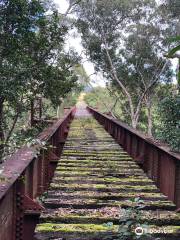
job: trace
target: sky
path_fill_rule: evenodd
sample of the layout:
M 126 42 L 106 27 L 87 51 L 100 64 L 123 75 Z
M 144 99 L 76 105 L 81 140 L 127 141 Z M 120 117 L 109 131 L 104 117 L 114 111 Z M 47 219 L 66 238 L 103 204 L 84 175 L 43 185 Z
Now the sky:
M 81 61 L 84 62 L 83 65 L 86 71 L 86 72 L 89 77 L 90 75 L 91 83 L 94 86 L 104 86 L 105 88 L 105 80 L 104 80 L 102 75 L 101 74 L 93 75 L 92 74 L 95 72 L 94 69 L 93 64 L 85 59 L 85 60 Z M 68 38 L 66 44 L 68 48 L 70 47 L 74 47 L 75 51 L 76 50 L 80 55 L 83 49 L 82 44 L 81 46 L 81 41 L 80 36 L 79 38 L 77 34 L 75 38 L 71 37 Z M 58 8 L 60 13 L 65 13 L 69 5 L 67 1 L 65 0 L 54 0 L 54 1 Z
M 88 76 L 91 78 L 91 82 L 93 86 L 104 86 L 105 88 L 105 80 L 104 80 L 102 75 L 101 74 L 93 75 L 92 74 L 95 72 L 94 69 L 93 65 L 91 62 L 87 61 L 86 60 L 83 64 L 84 67 L 86 71 Z M 67 48 L 73 47 L 80 55 L 83 49 L 83 48 L 81 44 L 81 40 L 76 33 L 76 37 L 69 37 L 66 42 Z M 68 0 L 54 0 L 54 1 L 58 8 L 60 13 L 65 13 L 69 5 L 67 1 Z M 176 69 L 178 62 L 178 60 L 177 59 L 173 59 L 172 62 L 174 71 Z M 158 4 L 161 0 L 157 0 Z M 175 78 L 174 80 L 176 81 Z
M 68 7 L 68 2 L 65 0 L 54 0 L 54 1 L 58 6 L 59 10 L 61 13 L 65 13 L 65 12 Z

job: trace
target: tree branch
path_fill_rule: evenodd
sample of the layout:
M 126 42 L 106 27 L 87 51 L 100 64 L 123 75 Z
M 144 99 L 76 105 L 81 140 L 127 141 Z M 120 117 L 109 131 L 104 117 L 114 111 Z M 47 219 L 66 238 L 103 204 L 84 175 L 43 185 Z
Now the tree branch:
M 108 46 L 105 38 L 103 35 L 104 34 L 102 34 L 104 42 L 106 54 L 111 68 L 112 69 L 112 73 L 114 77 L 114 78 L 118 84 L 125 94 L 128 100 L 130 106 L 131 116 L 131 118 L 134 114 L 134 108 L 132 100 L 130 94 L 126 88 L 123 84 L 121 80 L 118 77 L 115 69 L 113 65 L 113 63 L 108 50 Z
M 145 90 L 142 95 L 139 101 L 138 102 L 137 108 L 136 109 L 135 118 L 137 118 L 139 114 L 140 108 L 145 96 L 150 89 L 156 84 L 159 79 L 159 78 L 164 71 L 168 62 L 166 62 L 161 70 L 161 72 L 157 75 L 159 76 L 156 76 L 155 80 L 151 83 L 149 85 Z
M 21 105 L 23 97 L 22 97 L 20 101 L 17 105 L 16 111 L 16 115 L 15 115 L 13 123 L 9 131 L 5 140 L 5 146 L 7 144 L 13 132 L 15 127 L 20 113 Z

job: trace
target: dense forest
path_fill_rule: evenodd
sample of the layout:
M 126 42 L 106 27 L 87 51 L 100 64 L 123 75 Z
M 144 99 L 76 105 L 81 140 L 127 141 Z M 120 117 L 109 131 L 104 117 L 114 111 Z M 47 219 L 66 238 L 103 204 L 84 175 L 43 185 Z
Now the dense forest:
M 86 91 L 85 99 L 87 103 L 103 112 L 110 113 L 113 117 L 120 119 L 128 124 L 145 132 L 151 137 L 153 136 L 170 144 L 173 150 L 179 151 L 180 141 L 180 98 L 179 94 L 180 74 L 177 63 L 179 59 L 180 25 L 179 21 L 180 9 L 179 0 L 167 1 L 144 0 L 140 1 L 109 0 L 94 0 L 70 1 L 67 11 L 63 14 L 59 13 L 57 6 L 52 1 L 46 0 L 41 1 L 35 0 L 1 0 L 0 5 L 0 155 L 1 161 L 21 146 L 32 141 L 35 137 L 47 124 L 42 122 L 34 127 L 31 121 L 32 107 L 42 101 L 42 109 L 41 118 L 58 117 L 61 107 L 74 105 L 81 91 Z M 65 47 L 67 39 L 72 29 L 76 29 L 77 33 L 81 38 L 83 53 L 79 53 L 74 49 Z M 94 65 L 94 73 L 89 77 L 85 70 L 82 63 L 87 60 Z M 95 84 L 90 83 L 94 76 L 101 73 L 107 86 L 98 86 L 99 82 L 94 80 Z

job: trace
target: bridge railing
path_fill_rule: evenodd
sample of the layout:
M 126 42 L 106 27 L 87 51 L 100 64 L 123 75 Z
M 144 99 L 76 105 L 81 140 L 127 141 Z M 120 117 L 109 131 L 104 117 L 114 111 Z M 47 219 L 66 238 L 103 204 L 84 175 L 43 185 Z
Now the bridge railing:
M 34 240 L 33 235 L 34 229 L 39 217 L 42 208 L 35 199 L 47 190 L 59 157 L 68 132 L 69 125 L 75 113 L 75 108 L 71 108 L 66 114 L 63 119 L 58 120 L 50 127 L 45 130 L 38 136 L 36 145 L 29 147 L 26 146 L 20 149 L 15 153 L 0 166 L 1 171 L 0 176 L 0 240 Z
M 94 116 L 97 121 L 104 126 L 104 127 L 128 153 L 134 159 L 141 165 L 144 170 L 150 178 L 154 180 L 155 184 L 159 187 L 160 191 L 163 193 L 180 208 L 180 154 L 169 151 L 171 150 L 167 147 L 161 145 L 163 144 L 158 143 L 154 140 L 149 138 L 145 135 L 123 123 L 112 118 L 97 111 L 97 110 L 87 106 L 88 109 Z

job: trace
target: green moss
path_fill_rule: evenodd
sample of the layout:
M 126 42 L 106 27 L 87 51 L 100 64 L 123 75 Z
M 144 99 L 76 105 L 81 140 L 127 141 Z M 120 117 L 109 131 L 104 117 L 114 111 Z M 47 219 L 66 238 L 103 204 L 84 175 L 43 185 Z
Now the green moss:
M 146 198 L 150 199 L 153 198 L 162 198 L 164 201 L 164 195 L 160 193 L 148 192 L 140 192 L 142 193 L 130 191 L 128 192 L 115 192 L 111 193 L 107 192 L 101 192 L 99 193 L 95 191 L 97 190 L 89 190 L 83 189 L 85 190 L 77 191 L 79 190 L 73 191 L 72 195 L 69 193 L 68 192 L 68 196 L 74 196 L 83 197 L 96 198 L 103 197 L 105 200 L 107 196 L 111 198 L 116 197 L 129 199 L 137 197 Z M 59 194 L 55 191 L 54 190 L 52 194 L 56 197 L 63 195 L 61 191 L 59 195 L 57 195 Z
M 4 183 L 2 184 L 7 183 L 12 179 L 9 177 L 3 175 L 3 173 L 0 177 L 0 183 Z
M 78 167 L 79 166 L 75 167 L 70 167 L 66 166 L 65 168 L 65 166 L 61 167 L 63 166 L 58 166 L 56 170 L 59 171 L 83 171 L 94 172 L 99 171 L 103 173 L 104 172 L 111 172 L 113 171 L 117 173 L 122 172 L 131 171 L 138 172 L 142 172 L 142 170 L 137 167 L 135 168 L 130 168 L 129 166 L 125 166 L 124 167 L 122 166 L 118 168 L 120 169 L 117 169 L 117 166 L 113 166 L 106 168 L 108 167 L 104 168 L 99 166 L 100 167 L 91 167 L 85 166 L 87 167 L 80 167 L 82 166 Z
M 108 177 L 102 178 L 92 177 L 88 177 L 87 179 L 87 177 L 83 179 L 81 175 L 81 177 L 64 177 L 58 176 L 60 177 L 56 176 L 58 177 L 54 177 L 54 180 L 55 182 L 60 181 L 58 182 L 63 181 L 75 181 L 73 182 L 78 181 L 82 181 L 83 184 L 83 181 L 92 181 L 92 183 L 98 181 L 102 181 L 103 183 L 103 180 L 105 184 L 106 182 L 115 183 L 132 183 L 136 184 L 140 183 L 145 184 L 149 183 L 149 184 L 153 183 L 153 181 L 147 178 L 144 179 L 136 177 L 132 178 L 124 178 Z
M 105 152 L 106 151 L 101 151 L 99 150 L 98 152 L 91 150 L 89 152 L 86 150 L 82 151 L 84 150 L 76 150 L 72 149 L 74 150 L 65 150 L 63 151 L 63 155 L 71 155 L 76 154 L 80 155 L 84 154 L 97 156 L 101 155 L 104 156 L 108 157 L 106 156 L 111 156 L 126 157 L 130 158 L 126 152 L 116 151 L 115 152 L 111 151 Z
M 8 179 L 2 176 L 0 176 L 0 183 L 4 182 Z
M 62 232 L 66 233 L 77 232 L 87 233 L 92 232 L 98 232 L 117 231 L 118 226 L 111 226 L 111 227 L 101 224 L 102 225 L 98 224 L 62 224 L 46 223 L 42 223 L 44 224 L 39 224 L 36 229 L 36 232 Z
M 86 170 L 82 169 L 69 169 L 69 171 L 66 167 L 66 169 L 57 169 L 56 174 L 62 174 L 62 176 L 75 175 L 75 176 L 77 175 L 81 176 L 82 175 L 84 176 L 86 174 L 90 176 L 93 175 L 93 176 L 97 175 L 95 176 L 100 176 L 107 175 L 107 174 L 111 175 L 112 171 L 110 170 L 101 170 L 103 171 L 99 170 L 87 169 Z M 137 169 L 138 170 L 125 169 L 121 169 L 123 170 L 117 171 L 113 174 L 116 175 L 123 174 L 121 175 L 127 174 L 131 174 L 138 175 L 138 177 L 141 173 L 142 175 L 142 171 Z
M 84 156 L 85 155 L 81 156 L 69 156 L 63 155 L 65 156 L 61 156 L 61 158 L 60 162 L 71 162 L 73 161 L 77 163 L 77 160 L 79 163 L 83 162 L 81 163 L 85 162 L 83 163 L 90 162 L 101 162 L 99 163 L 103 162 L 115 164 L 127 163 L 127 164 L 129 163 L 136 164 L 131 158 L 127 157 L 120 157 L 116 158 L 118 157 L 109 158 L 102 156 L 92 156 L 88 155 Z M 80 157 L 81 159 L 78 158 Z
M 93 162 L 81 162 L 77 161 L 75 162 L 60 162 L 58 165 L 58 167 L 73 167 L 71 168 L 78 167 L 104 167 L 104 162 L 95 161 Z M 111 167 L 117 168 L 115 169 L 121 168 L 125 168 L 130 167 L 134 169 L 135 168 L 140 168 L 134 163 L 130 163 L 124 162 L 118 165 L 117 163 L 110 162 L 106 162 L 106 168 L 108 167 L 112 168 Z
M 88 171 L 82 171 L 84 172 L 80 171 L 71 171 L 73 172 L 69 171 L 60 171 L 56 170 L 56 175 L 58 175 L 58 174 L 62 176 L 74 176 L 72 175 L 77 176 L 77 175 L 79 176 L 83 175 L 82 176 L 90 174 L 90 172 Z
M 91 183 L 87 184 L 86 183 L 82 184 L 73 184 L 67 183 L 69 184 L 57 183 L 51 183 L 51 188 L 56 189 L 64 187 L 68 189 L 70 188 L 77 189 L 79 188 L 84 189 L 94 188 L 95 189 L 104 189 L 121 190 L 132 190 L 145 191 L 147 190 L 151 191 L 156 190 L 158 189 L 153 185 L 147 185 L 143 186 L 139 185 L 121 185 L 101 184 L 95 184 Z

